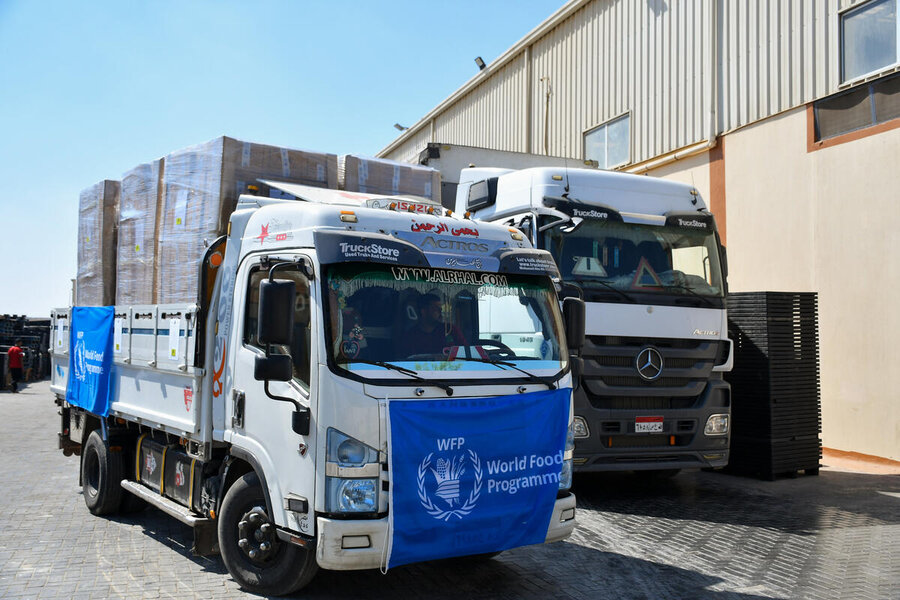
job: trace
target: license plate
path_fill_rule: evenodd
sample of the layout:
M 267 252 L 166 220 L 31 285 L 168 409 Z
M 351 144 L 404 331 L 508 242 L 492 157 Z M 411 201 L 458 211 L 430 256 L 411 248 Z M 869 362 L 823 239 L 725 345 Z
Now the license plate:
M 636 417 L 635 422 L 635 433 L 663 433 L 663 424 L 664 418 L 661 416 L 650 416 L 648 417 Z

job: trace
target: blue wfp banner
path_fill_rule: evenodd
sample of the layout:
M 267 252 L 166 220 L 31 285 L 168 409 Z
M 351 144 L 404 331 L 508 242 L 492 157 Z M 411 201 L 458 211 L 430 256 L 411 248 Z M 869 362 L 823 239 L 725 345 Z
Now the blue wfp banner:
M 388 562 L 389 567 L 427 560 L 493 552 L 544 542 L 557 495 L 568 424 L 571 388 L 492 398 L 425 401 L 391 401 L 390 406 L 390 508 L 392 537 Z
M 109 392 L 110 372 L 112 365 L 112 352 L 114 317 L 114 307 L 73 307 L 70 326 L 69 371 L 66 394 L 66 401 L 71 404 L 83 408 L 96 415 L 107 416 L 109 409 Z

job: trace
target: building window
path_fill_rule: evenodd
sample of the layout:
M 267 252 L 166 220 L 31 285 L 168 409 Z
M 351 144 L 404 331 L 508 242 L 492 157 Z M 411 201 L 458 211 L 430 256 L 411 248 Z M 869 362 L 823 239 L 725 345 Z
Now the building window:
M 597 161 L 600 168 L 610 169 L 630 162 L 630 114 L 625 114 L 587 131 L 584 134 L 584 159 Z
M 819 141 L 884 123 L 900 117 L 900 75 L 891 75 L 814 102 L 815 124 L 815 140 Z
M 900 47 L 898 47 L 898 31 L 900 27 L 897 8 L 898 0 L 873 0 L 850 10 L 840 16 L 841 49 L 841 82 L 847 82 L 897 64 L 900 60 Z

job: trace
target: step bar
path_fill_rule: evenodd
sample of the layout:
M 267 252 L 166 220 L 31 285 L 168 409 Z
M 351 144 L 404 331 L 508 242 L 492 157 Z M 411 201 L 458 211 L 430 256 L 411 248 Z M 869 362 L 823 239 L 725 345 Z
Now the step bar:
M 193 528 L 194 534 L 194 544 L 191 550 L 195 555 L 206 556 L 219 553 L 216 520 L 198 516 L 187 508 L 134 481 L 122 480 L 120 484 L 122 488 L 183 523 Z

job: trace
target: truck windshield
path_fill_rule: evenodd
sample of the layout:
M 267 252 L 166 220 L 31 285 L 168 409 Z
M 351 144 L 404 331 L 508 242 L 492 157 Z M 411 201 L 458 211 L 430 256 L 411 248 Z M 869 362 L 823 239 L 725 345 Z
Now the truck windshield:
M 556 374 L 566 367 L 567 359 L 558 304 L 549 278 L 525 275 L 472 272 L 443 269 L 402 267 L 369 263 L 341 263 L 329 267 L 325 275 L 327 336 L 332 361 L 337 367 L 365 377 L 403 379 L 402 370 L 412 370 L 418 376 L 465 378 L 522 378 L 522 373 L 509 365 L 543 376 Z
M 720 299 L 725 295 L 716 238 L 712 232 L 701 232 L 672 227 L 620 222 L 583 220 L 580 225 L 570 230 L 566 226 L 554 227 L 545 231 L 541 243 L 556 259 L 564 281 L 574 283 L 583 288 L 588 296 L 591 290 L 600 290 L 624 292 L 619 298 L 626 299 L 637 293 L 677 296 L 690 296 L 702 303 L 712 305 L 710 298 Z

